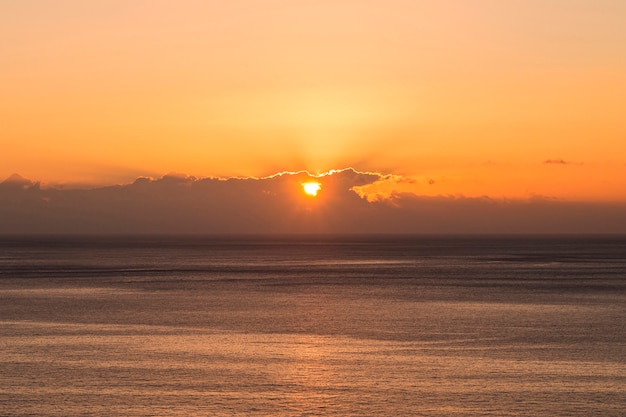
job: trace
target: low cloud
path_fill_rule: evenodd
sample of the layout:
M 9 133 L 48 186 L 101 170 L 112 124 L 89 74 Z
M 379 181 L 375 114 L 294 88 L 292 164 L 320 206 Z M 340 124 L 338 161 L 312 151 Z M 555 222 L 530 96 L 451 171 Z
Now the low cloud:
M 15 190 L 19 189 L 23 190 L 28 189 L 39 189 L 39 183 L 27 179 L 16 173 L 14 173 L 1 183 L 0 184 L 0 190 Z
M 542 162 L 545 164 L 556 164 L 567 165 L 570 164 L 566 161 L 562 159 L 549 159 Z
M 574 162 L 563 160 L 565 159 L 548 159 L 543 161 L 544 164 L 564 165 L 584 165 L 581 163 Z
M 198 178 L 181 174 L 171 173 L 157 179 L 142 177 L 130 184 L 84 190 L 41 189 L 37 183 L 17 176 L 0 184 L 0 234 L 40 233 L 155 234 L 180 233 L 215 234 L 318 233 L 626 233 L 626 204 L 573 203 L 539 198 L 527 200 L 495 200 L 488 198 L 426 197 L 408 193 L 391 192 L 373 196 L 366 193 L 368 185 L 401 183 L 404 179 L 396 175 L 360 171 L 349 168 L 315 175 L 305 171 L 285 172 L 262 178 Z M 318 197 L 306 196 L 302 190 L 302 183 L 314 180 L 322 184 Z

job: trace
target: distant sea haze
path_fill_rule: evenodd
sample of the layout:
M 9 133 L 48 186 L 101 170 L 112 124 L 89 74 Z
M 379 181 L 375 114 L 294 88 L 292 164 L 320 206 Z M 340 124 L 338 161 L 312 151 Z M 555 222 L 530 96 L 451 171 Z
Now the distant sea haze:
M 626 234 L 626 203 L 570 202 L 538 197 L 524 200 L 500 200 L 487 197 L 473 198 L 444 196 L 428 197 L 407 193 L 392 193 L 384 196 L 360 195 L 357 188 L 380 181 L 383 175 L 344 169 L 318 179 L 303 172 L 260 178 L 200 179 L 185 176 L 167 175 L 159 179 L 140 178 L 131 184 L 89 189 L 65 189 L 43 188 L 37 183 L 15 174 L 0 184 L 0 235 L 31 234 L 266 234 L 337 233 L 360 234 L 374 233 L 407 234 L 525 234 L 576 233 L 595 234 Z M 302 184 L 313 179 L 319 182 L 321 187 L 315 198 L 304 193 Z
M 49 236 L 0 237 L 0 416 L 166 415 L 171 416 L 474 416 L 624 416 L 626 400 L 626 236 L 543 237 L 539 236 L 333 236 L 215 237 L 83 236 L 65 237 Z

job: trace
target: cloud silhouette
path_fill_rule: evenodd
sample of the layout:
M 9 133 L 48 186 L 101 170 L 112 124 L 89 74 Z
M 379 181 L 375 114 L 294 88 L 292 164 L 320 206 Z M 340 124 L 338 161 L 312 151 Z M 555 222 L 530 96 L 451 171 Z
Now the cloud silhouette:
M 16 173 L 14 173 L 1 183 L 0 184 L 0 189 L 22 189 L 39 188 L 39 183 L 31 181 Z
M 86 234 L 248 234 L 325 233 L 565 233 L 626 233 L 626 205 L 563 202 L 539 198 L 522 201 L 495 200 L 487 198 L 427 197 L 406 193 L 392 193 L 383 198 L 368 199 L 361 188 L 382 181 L 401 181 L 401 177 L 380 173 L 362 172 L 349 168 L 316 175 L 305 172 L 285 172 L 262 178 L 198 178 L 181 174 L 171 173 L 157 179 L 142 177 L 129 184 L 83 190 L 41 189 L 37 183 L 15 176 L 0 184 L 0 234 L 43 233 Z M 321 183 L 321 190 L 316 198 L 303 194 L 302 183 L 313 180 Z
M 563 159 L 548 159 L 543 161 L 544 164 L 564 165 L 584 165 L 581 163 L 577 163 L 569 161 L 567 161 Z

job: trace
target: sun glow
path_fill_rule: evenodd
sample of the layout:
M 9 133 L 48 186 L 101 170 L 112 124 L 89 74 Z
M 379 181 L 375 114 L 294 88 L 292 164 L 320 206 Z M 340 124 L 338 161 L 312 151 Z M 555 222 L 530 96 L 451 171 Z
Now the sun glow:
M 317 194 L 321 189 L 321 184 L 317 182 L 307 182 L 302 184 L 304 191 L 306 194 L 314 197 L 318 195 Z

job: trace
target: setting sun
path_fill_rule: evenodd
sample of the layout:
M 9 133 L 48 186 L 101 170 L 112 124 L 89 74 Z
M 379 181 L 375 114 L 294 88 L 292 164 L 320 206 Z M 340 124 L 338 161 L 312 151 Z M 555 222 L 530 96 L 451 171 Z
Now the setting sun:
M 317 182 L 308 182 L 302 184 L 304 191 L 307 195 L 313 196 L 317 196 L 318 191 L 322 190 L 321 189 L 321 184 Z

